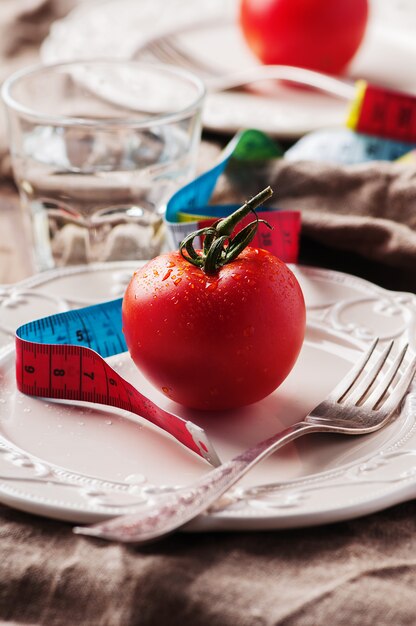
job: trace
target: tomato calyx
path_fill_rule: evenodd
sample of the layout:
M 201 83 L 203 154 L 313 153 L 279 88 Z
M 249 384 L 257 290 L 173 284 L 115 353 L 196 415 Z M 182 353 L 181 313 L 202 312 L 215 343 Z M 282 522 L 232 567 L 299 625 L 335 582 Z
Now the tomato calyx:
M 180 253 L 185 260 L 198 267 L 208 274 L 216 273 L 220 268 L 234 260 L 248 245 L 252 241 L 260 223 L 264 223 L 267 227 L 273 228 L 266 220 L 259 219 L 255 209 L 271 197 L 273 192 L 270 185 L 246 202 L 233 213 L 209 226 L 190 233 L 181 243 L 179 247 Z M 238 223 L 251 212 L 255 215 L 255 219 L 243 228 L 233 237 L 232 234 Z M 204 236 L 202 251 L 196 251 L 194 247 L 194 238 Z

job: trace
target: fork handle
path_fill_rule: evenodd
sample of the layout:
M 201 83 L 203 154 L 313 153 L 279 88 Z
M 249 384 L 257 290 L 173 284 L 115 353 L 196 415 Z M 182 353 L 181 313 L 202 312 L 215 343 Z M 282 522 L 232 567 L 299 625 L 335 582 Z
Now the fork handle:
M 74 528 L 75 533 L 95 536 L 101 538 L 126 542 L 143 543 L 155 539 L 173 531 L 193 519 L 204 511 L 259 462 L 289 442 L 307 433 L 322 431 L 325 427 L 304 422 L 299 422 L 248 449 L 231 460 L 221 465 L 203 476 L 197 481 L 188 487 L 183 488 L 173 493 L 157 495 L 144 510 L 140 512 L 111 519 L 91 526 Z

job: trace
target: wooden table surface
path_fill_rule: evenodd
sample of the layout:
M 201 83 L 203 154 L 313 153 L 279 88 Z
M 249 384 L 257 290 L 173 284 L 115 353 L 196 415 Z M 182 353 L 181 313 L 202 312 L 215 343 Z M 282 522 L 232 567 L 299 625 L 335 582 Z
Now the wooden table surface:
M 31 254 L 31 249 L 30 240 L 24 218 L 18 195 L 14 187 L 10 184 L 2 184 L 0 187 L 0 284 L 14 283 L 27 277 L 34 273 L 34 269 Z

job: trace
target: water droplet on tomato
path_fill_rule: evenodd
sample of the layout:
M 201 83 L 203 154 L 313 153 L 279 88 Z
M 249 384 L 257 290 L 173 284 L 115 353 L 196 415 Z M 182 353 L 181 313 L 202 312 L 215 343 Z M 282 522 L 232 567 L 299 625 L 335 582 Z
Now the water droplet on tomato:
M 172 261 L 168 261 L 166 265 L 167 265 L 167 267 L 171 268 L 175 266 L 175 263 Z
M 172 271 L 172 269 L 168 269 L 164 276 L 163 275 L 162 281 L 164 281 L 171 275 Z
M 181 282 L 182 278 L 178 277 L 178 278 L 175 279 L 177 280 L 174 280 L 174 285 L 176 286 Z

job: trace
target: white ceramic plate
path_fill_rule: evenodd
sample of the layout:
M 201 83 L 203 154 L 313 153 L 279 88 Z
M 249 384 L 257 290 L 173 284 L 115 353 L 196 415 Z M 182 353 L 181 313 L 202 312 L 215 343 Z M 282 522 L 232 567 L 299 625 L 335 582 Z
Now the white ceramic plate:
M 220 73 L 231 73 L 259 65 L 245 43 L 237 23 L 238 0 L 172 0 L 168 3 L 163 0 L 90 0 L 81 4 L 65 18 L 55 23 L 42 47 L 41 55 L 44 62 L 51 62 L 96 57 L 140 58 L 147 42 L 157 37 L 176 33 L 176 43 L 189 56 Z M 282 86 L 275 88 L 273 95 L 256 92 L 227 92 L 208 95 L 204 112 L 204 125 L 208 129 L 220 132 L 233 133 L 242 128 L 255 127 L 279 138 L 295 138 L 315 129 L 343 125 L 346 117 L 347 103 L 343 100 L 324 93 Z M 370 81 L 408 90 L 416 90 L 416 83 L 412 60 L 416 57 L 416 44 L 413 34 L 416 21 L 416 10 L 413 0 L 403 0 L 399 3 L 391 0 L 372 0 L 370 18 L 365 38 L 349 69 L 350 78 L 366 78 Z
M 184 448 L 169 436 L 147 422 L 128 413 L 107 407 L 58 403 L 23 396 L 15 389 L 13 336 L 16 326 L 34 318 L 120 296 L 137 264 L 129 262 L 63 269 L 42 274 L 15 285 L 0 287 L 0 501 L 22 510 L 78 523 L 90 522 L 133 511 L 147 500 L 155 490 L 169 490 L 188 483 L 210 469 L 206 462 Z M 416 388 L 412 389 L 399 416 L 393 423 L 378 433 L 358 438 L 324 435 L 311 435 L 291 444 L 256 468 L 221 502 L 216 511 L 198 518 L 188 527 L 195 530 L 283 528 L 328 522 L 364 514 L 410 498 L 416 493 Z M 390 292 L 355 277 L 331 271 L 294 267 L 305 294 L 308 312 L 306 339 L 297 364 L 281 388 L 260 403 L 233 412 L 209 416 L 179 408 L 179 413 L 204 427 L 224 461 L 251 444 L 300 419 L 331 390 L 376 334 L 385 342 L 394 337 L 415 347 L 416 295 Z M 165 407 L 173 405 L 145 381 L 133 365 L 127 353 L 111 359 L 113 366 L 151 398 Z

